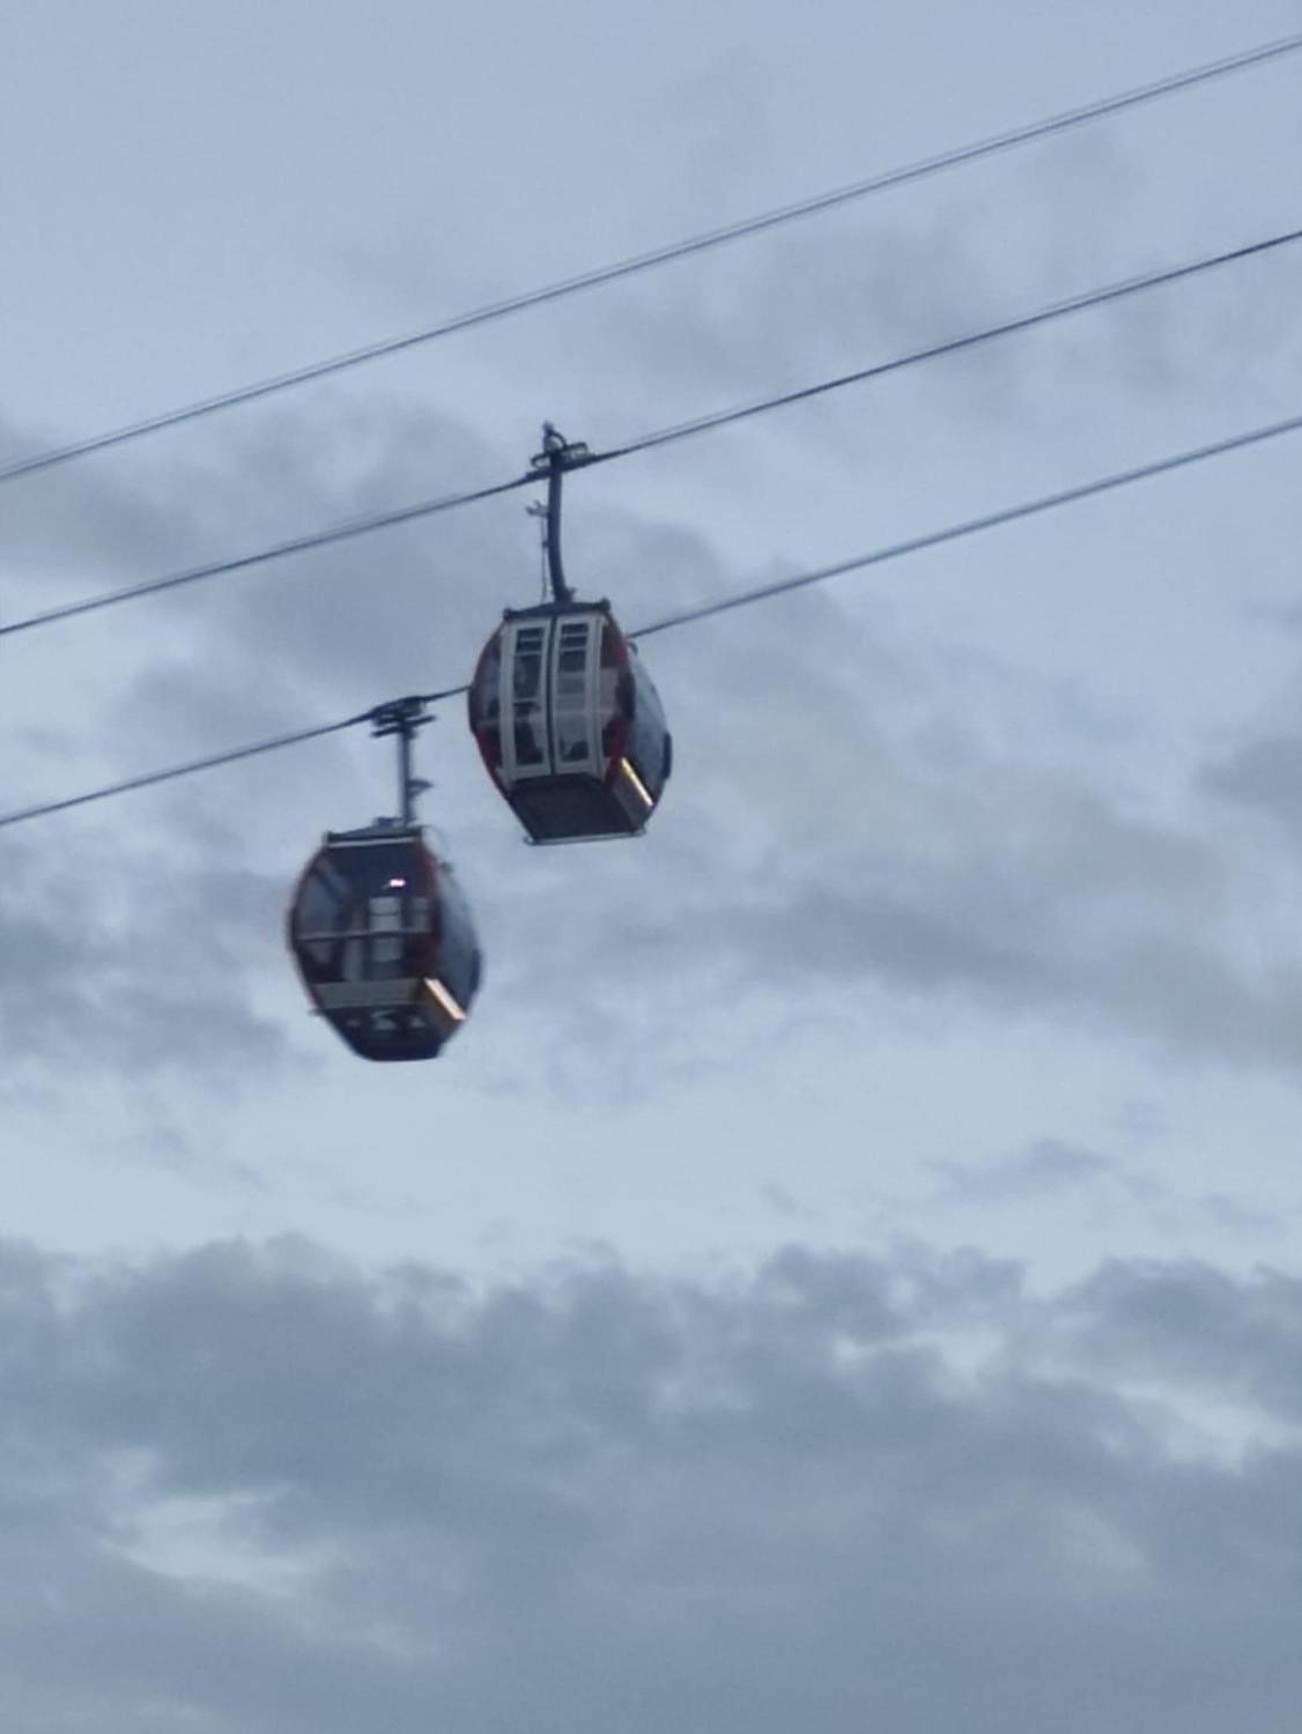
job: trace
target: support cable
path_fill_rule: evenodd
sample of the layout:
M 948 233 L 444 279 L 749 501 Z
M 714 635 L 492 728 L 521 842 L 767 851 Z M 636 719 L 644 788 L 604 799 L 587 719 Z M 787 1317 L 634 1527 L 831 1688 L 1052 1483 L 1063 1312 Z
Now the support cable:
M 827 581 L 846 574 L 887 563 L 1119 489 L 1288 435 L 1302 430 L 1302 414 L 1211 443 L 960 522 L 834 564 L 671 615 L 637 630 L 631 637 L 643 638 Z
M 953 337 L 881 362 L 777 395 L 695 418 L 647 434 L 593 456 L 588 462 L 597 464 L 640 453 L 805 402 L 854 385 L 866 383 L 1008 337 L 1023 334 L 1072 315 L 1112 304 L 1152 289 L 1168 286 L 1208 272 L 1294 245 L 1302 240 L 1301 226 L 1178 266 L 1138 275 L 1101 288 L 1062 299 L 1036 311 Z
M 1302 430 L 1302 414 L 985 514 L 830 565 L 669 615 L 629 634 L 631 638 L 640 639 L 915 554 L 1264 443 Z M 332 722 L 143 775 L 57 801 L 35 805 L 0 816 L 0 830 L 268 752 L 285 748 L 377 720 L 390 704 Z M 469 689 L 465 684 L 398 703 L 427 705 L 462 695 Z
M 426 327 L 353 350 L 11 462 L 0 469 L 0 484 L 25 476 L 323 378 L 679 260 L 968 164 L 1283 58 L 1302 50 L 1300 32 L 940 153 L 780 207 L 499 300 Z
M 421 501 L 398 509 L 361 517 L 281 542 L 242 556 L 191 567 L 171 574 L 53 607 L 15 621 L 0 622 L 0 639 L 168 591 L 244 571 L 254 567 L 483 501 L 535 483 L 537 477 L 527 473 L 508 480 L 466 492 Z
M 289 733 L 187 763 L 143 774 L 91 791 L 0 816 L 0 828 L 12 826 L 188 776 L 203 771 L 303 743 L 348 729 L 370 720 L 370 712 Z
M 1302 228 L 1294 228 L 1237 247 L 1078 294 L 1025 315 L 941 341 L 879 363 L 800 388 L 653 431 L 595 454 L 577 446 L 567 468 L 591 467 L 628 457 L 944 358 L 1102 306 L 1294 245 L 1302 240 Z M 233 558 L 205 563 L 165 576 L 55 606 L 15 620 L 0 621 L 0 640 L 167 591 L 227 576 L 346 540 L 458 509 L 532 485 L 549 475 L 550 454 L 544 453 L 531 470 L 506 481 L 357 518 Z

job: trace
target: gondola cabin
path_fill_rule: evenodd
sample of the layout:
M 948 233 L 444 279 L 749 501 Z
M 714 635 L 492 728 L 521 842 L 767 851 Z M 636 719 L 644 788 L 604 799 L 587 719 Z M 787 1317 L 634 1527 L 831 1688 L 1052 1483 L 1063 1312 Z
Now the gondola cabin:
M 535 844 L 639 835 L 659 801 L 671 771 L 672 745 L 659 697 L 633 646 L 622 634 L 607 603 L 554 602 L 507 614 L 481 655 L 469 693 L 469 723 L 489 773 Z
M 381 823 L 364 830 L 328 834 L 299 881 L 289 914 L 288 942 L 311 1001 L 353 1051 L 366 1059 L 383 1061 L 432 1059 L 466 1019 L 479 982 L 481 958 L 469 910 L 452 869 L 429 850 L 420 827 Z

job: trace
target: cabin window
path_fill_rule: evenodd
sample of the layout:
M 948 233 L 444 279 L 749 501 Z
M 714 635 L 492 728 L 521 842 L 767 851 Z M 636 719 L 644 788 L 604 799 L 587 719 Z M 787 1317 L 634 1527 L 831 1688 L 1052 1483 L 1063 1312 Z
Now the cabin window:
M 478 693 L 479 713 L 478 722 L 481 727 L 497 724 L 500 708 L 501 647 L 500 641 L 494 644 L 491 650 L 485 657 Z
M 331 889 L 319 865 L 309 873 L 299 892 L 295 914 L 295 931 L 304 959 L 318 972 L 327 971 L 332 964 L 335 948 L 334 934 L 341 924 L 342 907 L 338 893 Z
M 517 765 L 536 765 L 544 762 L 544 741 L 541 697 L 543 666 L 544 632 L 543 627 L 523 627 L 518 629 L 514 650 L 512 680 L 515 757 Z
M 307 877 L 299 893 L 297 914 L 300 933 L 316 935 L 328 933 L 336 926 L 339 904 L 337 897 L 327 886 L 320 872 L 314 869 Z
M 554 718 L 558 769 L 564 766 L 575 768 L 587 765 L 590 756 L 589 737 L 588 653 L 590 629 L 588 621 L 564 622 L 560 624 L 554 690 Z
M 397 896 L 375 896 L 370 899 L 369 922 L 371 937 L 369 978 L 377 980 L 399 979 L 404 975 L 403 900 Z

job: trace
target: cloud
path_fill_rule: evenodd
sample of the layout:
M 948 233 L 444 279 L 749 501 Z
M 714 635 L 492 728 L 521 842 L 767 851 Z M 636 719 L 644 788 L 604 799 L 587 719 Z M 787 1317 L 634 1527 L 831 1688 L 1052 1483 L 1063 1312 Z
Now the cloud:
M 1260 735 L 1240 745 L 1205 767 L 1203 785 L 1211 796 L 1244 808 L 1275 824 L 1293 845 L 1302 837 L 1302 735 L 1281 731 Z
M 28 612 L 72 593 L 87 595 L 145 578 L 193 557 L 192 550 L 204 527 L 200 503 L 216 478 L 170 453 L 163 459 L 147 447 L 127 465 L 110 454 L 44 471 L 3 484 L 5 506 L 0 528 L 0 551 L 5 561 L 5 616 Z M 60 445 L 59 436 L 37 437 L 0 417 L 0 467 Z M 9 588 L 17 577 L 22 588 Z
M 1276 1214 L 1223 1192 L 1192 1194 L 1171 1187 L 1152 1174 L 1098 1151 L 1052 1138 L 1040 1138 L 1024 1148 L 975 1162 L 935 1161 L 928 1165 L 938 1181 L 931 1201 L 947 1209 L 1008 1212 L 1025 1205 L 1037 1206 L 1037 1220 L 1043 1229 L 1046 1208 L 1058 1207 L 1078 1231 L 1087 1221 L 1096 1229 L 1106 1222 L 1105 1235 L 1132 1232 L 1140 1222 L 1177 1242 L 1213 1229 L 1220 1244 L 1237 1241 L 1267 1245 L 1285 1238 L 1285 1225 Z
M 89 1072 L 123 1072 L 139 1084 L 151 1076 L 175 1071 L 227 1091 L 233 1078 L 262 1075 L 290 1059 L 284 1032 L 254 1010 L 249 993 L 254 964 L 249 941 L 274 932 L 283 889 L 277 883 L 247 870 L 188 859 L 177 849 L 89 846 L 73 852 L 35 839 L 8 837 L 0 886 L 0 1029 L 9 1080 L 30 1066 L 81 1079 Z
M 420 1264 L 368 1275 L 303 1242 L 217 1245 L 135 1266 L 75 1267 L 11 1245 L 0 1256 L 0 1519 L 11 1567 L 0 1595 L 0 1679 L 30 1734 L 59 1734 L 91 1711 L 104 1733 L 193 1723 L 215 1734 L 345 1730 L 363 1721 L 403 1734 L 449 1719 L 468 1730 L 702 1727 L 844 1729 L 848 1717 L 896 1727 L 1058 1726 L 1081 1734 L 1162 1726 L 1275 1734 L 1302 1682 L 1290 1611 L 1298 1548 L 1277 1515 L 1302 1493 L 1302 1458 L 1295 1443 L 1251 1444 L 1230 1459 L 1187 1449 L 1204 1399 L 1234 1400 L 1265 1424 L 1296 1413 L 1302 1290 L 1269 1275 L 1237 1281 L 1201 1267 L 1115 1265 L 1067 1293 L 1034 1299 L 1007 1265 L 917 1252 L 889 1261 L 789 1248 L 756 1271 L 704 1280 L 641 1275 L 612 1260 L 560 1267 L 479 1289 Z M 949 1352 L 976 1329 L 987 1346 L 976 1365 Z M 1136 1368 L 1150 1377 L 1143 1395 L 1127 1393 Z
M 693 881 L 660 881 L 656 897 L 620 913 L 620 946 L 650 998 L 668 999 L 670 981 L 689 986 L 694 1004 L 772 994 L 784 1003 L 847 1005 L 854 995 L 979 1011 L 1004 1018 L 1053 1018 L 1194 1058 L 1295 1070 L 1302 1053 L 1296 1034 L 1302 1009 L 1302 968 L 1282 936 L 1273 956 L 1252 962 L 1234 932 L 1240 869 L 1231 847 L 1198 827 L 1162 823 L 1128 808 L 1073 770 L 1036 769 L 1010 754 L 946 756 L 922 738 L 894 739 L 868 714 L 842 731 L 826 726 L 824 751 L 801 756 L 799 730 L 817 734 L 831 721 L 826 711 L 801 714 L 792 740 L 756 734 L 755 780 L 772 798 L 746 815 L 738 838 L 711 822 L 708 766 L 689 822 L 709 838 Z M 771 741 L 780 773 L 764 778 L 761 753 Z M 748 774 L 734 751 L 728 764 L 735 784 L 745 788 Z M 564 940 L 557 934 L 534 943 L 553 952 Z M 763 841 L 753 846 L 747 821 L 759 828 Z
M 936 1164 L 946 1199 L 962 1203 L 997 1204 L 1030 1198 L 1071 1193 L 1115 1175 L 1115 1163 L 1095 1152 L 1050 1140 L 1040 1140 L 1028 1149 L 978 1167 L 949 1162 Z
M 1096 1363 L 1131 1376 L 1167 1381 L 1233 1401 L 1294 1427 L 1302 1422 L 1302 1284 L 1285 1273 L 1266 1269 L 1250 1284 L 1237 1283 L 1212 1266 L 1191 1262 L 1183 1264 L 1114 1264 L 1105 1267 L 1063 1303 L 1063 1313 Z

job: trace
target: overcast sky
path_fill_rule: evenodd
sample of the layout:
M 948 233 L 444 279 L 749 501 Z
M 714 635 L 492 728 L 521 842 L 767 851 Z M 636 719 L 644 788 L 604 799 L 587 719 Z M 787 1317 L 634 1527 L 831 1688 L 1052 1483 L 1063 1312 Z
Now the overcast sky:
M 1302 1486 L 1302 934 L 1301 436 L 646 643 L 676 738 L 675 779 L 642 841 L 533 852 L 484 776 L 455 703 L 421 741 L 428 810 L 475 906 L 487 968 L 472 1020 L 436 1064 L 367 1067 L 309 1015 L 281 938 L 288 889 L 324 830 L 363 824 L 392 804 L 388 747 L 351 734 L 0 834 L 0 1646 L 0 1723 L 14 1734 L 346 1734 L 824 1731 L 1292 1734 L 1302 1679 L 1295 1613 Z M 884 3 L 436 7 L 413 0 L 0 0 L 0 462 L 242 384 L 1302 28 L 1302 7 L 1255 0 Z M 546 417 L 594 447 L 889 356 L 1129 275 L 1296 227 L 1302 56 L 0 490 L 0 616 L 55 603 L 520 470 Z M 1302 254 L 1284 252 L 1112 310 L 573 479 L 566 492 L 568 574 L 630 624 L 1302 411 Z M 537 533 L 519 495 L 3 643 L 4 810 L 465 679 L 501 608 L 536 593 Z

